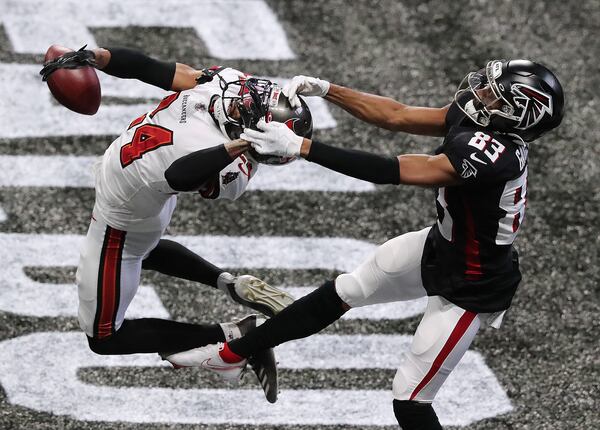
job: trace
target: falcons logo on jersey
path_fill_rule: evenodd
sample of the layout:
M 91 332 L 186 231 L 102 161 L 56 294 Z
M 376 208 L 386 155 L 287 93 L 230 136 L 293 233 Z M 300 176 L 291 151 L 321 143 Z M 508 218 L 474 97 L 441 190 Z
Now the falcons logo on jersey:
M 511 88 L 512 92 L 515 96 L 513 98 L 517 106 L 522 108 L 522 113 L 517 128 L 522 129 L 527 129 L 533 126 L 539 122 L 545 114 L 552 115 L 552 97 L 549 95 L 531 87 L 523 84 L 513 84 Z

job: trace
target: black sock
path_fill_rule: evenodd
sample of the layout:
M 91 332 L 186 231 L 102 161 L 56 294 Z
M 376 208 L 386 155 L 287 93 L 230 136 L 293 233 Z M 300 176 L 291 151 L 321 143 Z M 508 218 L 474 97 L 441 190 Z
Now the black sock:
M 89 346 L 94 352 L 104 355 L 114 355 L 140 353 L 165 352 L 176 352 L 190 349 L 214 343 L 225 341 L 225 336 L 220 325 L 200 325 L 153 318 L 142 318 L 144 319 L 125 320 L 119 330 L 107 339 L 97 339 L 88 337 Z
M 259 351 L 276 346 L 284 342 L 295 339 L 303 338 L 318 332 L 338 319 L 345 313 L 344 304 L 335 291 L 335 285 L 333 281 L 327 281 L 324 285 L 308 295 L 297 300 L 274 317 L 269 319 L 264 323 L 251 331 L 241 338 L 232 341 L 228 343 L 231 351 L 243 357 L 250 357 Z
M 402 430 L 442 430 L 442 427 L 439 422 L 436 414 L 431 404 L 429 403 L 422 403 L 414 401 L 402 401 L 395 399 L 393 403 L 394 412 L 398 422 Z
M 171 240 L 161 239 L 156 247 L 152 250 L 147 258 L 142 263 L 142 268 L 157 271 L 161 273 L 183 279 L 199 282 L 217 288 L 217 279 L 223 270 L 209 262 L 205 260 L 182 245 Z

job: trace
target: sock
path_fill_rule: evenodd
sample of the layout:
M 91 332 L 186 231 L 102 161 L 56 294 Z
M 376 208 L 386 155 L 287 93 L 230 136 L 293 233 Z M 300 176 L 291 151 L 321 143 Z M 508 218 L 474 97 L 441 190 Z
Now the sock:
M 395 399 L 393 403 L 394 412 L 398 422 L 402 430 L 443 430 L 439 422 L 436 414 L 431 404 L 429 403 L 422 403 L 414 401 L 402 401 Z
M 142 318 L 144 319 L 125 320 L 119 330 L 111 336 L 105 339 L 97 339 L 88 337 L 88 342 L 91 349 L 98 354 L 106 355 L 161 352 L 176 352 L 225 341 L 225 336 L 220 325 L 200 325 L 153 318 Z
M 217 277 L 216 285 L 218 289 L 224 292 L 229 296 L 229 294 L 228 285 L 234 282 L 235 278 L 233 275 L 228 272 L 223 271 L 223 272 L 219 274 L 218 279 Z
M 244 336 L 229 342 L 228 346 L 231 351 L 242 357 L 252 357 L 256 352 L 273 347 L 290 340 L 302 338 L 318 332 L 340 318 L 346 311 L 343 307 L 344 303 L 337 294 L 335 290 L 335 285 L 333 281 L 327 281 L 324 285 L 308 295 L 297 300 L 278 314 L 261 325 L 250 331 Z
M 228 345 L 228 343 L 224 343 L 223 349 L 219 350 L 219 354 L 222 360 L 227 363 L 236 363 L 241 361 L 245 359 L 232 351 L 231 351 Z
M 157 271 L 161 273 L 179 278 L 198 282 L 216 288 L 219 275 L 224 272 L 220 268 L 205 260 L 182 245 L 171 240 L 161 239 L 158 244 L 142 262 L 142 268 L 144 269 Z

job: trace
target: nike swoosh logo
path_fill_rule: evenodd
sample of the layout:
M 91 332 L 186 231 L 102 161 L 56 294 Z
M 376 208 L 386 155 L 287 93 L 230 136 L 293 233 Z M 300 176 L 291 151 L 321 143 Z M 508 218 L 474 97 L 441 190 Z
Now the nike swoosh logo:
M 478 158 L 475 152 L 474 152 L 470 154 L 470 158 L 473 160 L 485 165 L 487 165 L 487 163 Z
M 232 370 L 236 368 L 243 368 L 244 366 L 240 364 L 240 365 L 223 366 L 210 363 L 211 359 L 212 358 L 207 358 L 209 359 L 205 359 L 201 364 L 201 367 L 207 368 L 208 369 L 225 371 L 223 370 Z

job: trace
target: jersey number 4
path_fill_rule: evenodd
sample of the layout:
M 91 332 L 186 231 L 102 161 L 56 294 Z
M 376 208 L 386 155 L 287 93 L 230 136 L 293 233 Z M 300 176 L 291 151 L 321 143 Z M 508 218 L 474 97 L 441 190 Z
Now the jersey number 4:
M 135 131 L 132 141 L 121 147 L 120 156 L 121 165 L 124 168 L 131 164 L 135 160 L 142 158 L 143 154 L 154 150 L 160 147 L 173 144 L 173 131 L 160 126 L 149 124 L 144 124 Z

